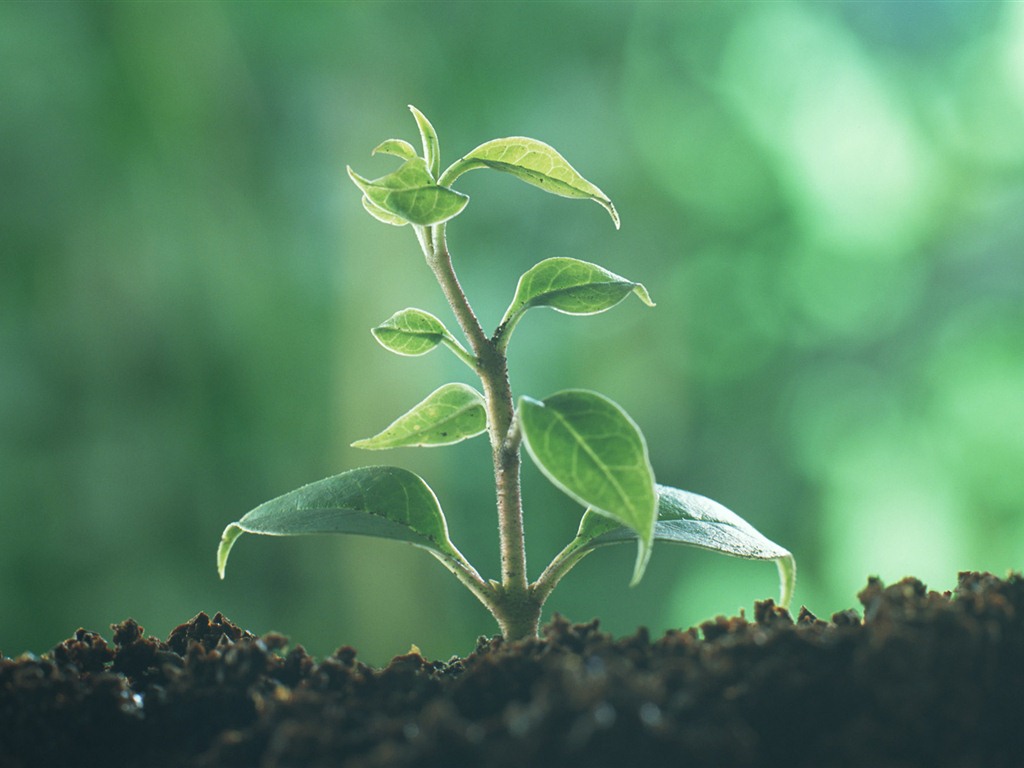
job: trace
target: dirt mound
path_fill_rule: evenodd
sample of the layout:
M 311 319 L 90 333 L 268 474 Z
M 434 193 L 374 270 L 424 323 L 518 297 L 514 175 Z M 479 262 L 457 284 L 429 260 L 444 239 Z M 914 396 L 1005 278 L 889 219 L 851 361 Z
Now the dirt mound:
M 423 767 L 666 766 L 1017 766 L 1024 762 L 1024 578 L 964 573 L 954 593 L 932 593 L 911 578 L 887 588 L 873 579 L 859 595 L 864 616 L 850 609 L 822 622 L 804 609 L 795 619 L 769 601 L 756 604 L 753 620 L 724 617 L 652 640 L 645 630 L 618 640 L 599 630 L 598 623 L 572 624 L 557 617 L 536 640 L 509 643 L 482 638 L 472 655 L 443 662 L 427 660 L 415 653 L 397 657 L 384 669 L 369 668 L 349 646 L 318 662 L 278 633 L 257 637 L 222 617 L 201 614 L 174 630 L 166 642 L 144 636 L 142 627 L 130 619 L 113 627 L 112 646 L 96 633 L 80 630 L 43 657 L 0 658 L 0 765 L 24 768 L 31 766 L 263 766 Z

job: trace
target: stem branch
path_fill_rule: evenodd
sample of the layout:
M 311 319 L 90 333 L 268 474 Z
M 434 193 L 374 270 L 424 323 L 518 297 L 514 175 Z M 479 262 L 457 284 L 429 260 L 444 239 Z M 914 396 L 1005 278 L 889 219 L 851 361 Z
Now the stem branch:
M 542 604 L 561 579 L 592 550 L 581 545 L 580 539 L 576 538 L 565 547 L 552 561 L 532 586 L 532 591 L 535 598 Z

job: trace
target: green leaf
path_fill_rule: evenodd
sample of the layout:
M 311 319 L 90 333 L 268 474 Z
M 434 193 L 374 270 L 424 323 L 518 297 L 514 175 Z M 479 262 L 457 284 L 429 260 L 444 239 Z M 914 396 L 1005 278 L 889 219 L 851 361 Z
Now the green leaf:
M 588 315 L 602 312 L 615 306 L 631 293 L 635 294 L 648 306 L 654 307 L 654 303 L 643 285 L 626 279 L 594 264 L 572 258 L 556 257 L 543 260 L 525 273 L 520 279 L 513 301 L 506 316 L 534 306 L 548 306 L 558 311 L 572 315 Z
M 402 468 L 381 466 L 356 469 L 312 483 L 262 504 L 225 529 L 217 553 L 218 572 L 223 579 L 230 550 L 241 533 L 283 536 L 328 533 L 346 533 L 403 541 L 428 550 L 448 566 L 465 567 L 469 564 L 449 540 L 446 522 L 436 498 L 424 481 L 416 475 Z
M 383 142 L 374 149 L 371 154 L 388 154 L 396 156 L 406 160 L 416 159 L 417 155 L 415 149 L 409 142 L 399 139 L 390 139 Z
M 476 371 L 476 360 L 455 338 L 446 328 L 440 320 L 426 311 L 413 308 L 407 308 L 396 313 L 379 325 L 370 330 L 375 339 L 388 350 L 404 356 L 415 356 L 426 354 L 441 343 L 447 347 L 472 370 Z
M 415 119 L 421 136 L 426 165 L 433 179 L 437 179 L 440 172 L 440 155 L 439 144 L 436 132 L 430 122 L 416 107 L 408 105 Z
M 408 224 L 406 220 L 377 206 L 364 195 L 362 198 L 362 203 L 364 208 L 368 213 L 379 221 L 394 226 L 404 226 Z
M 470 386 L 460 383 L 450 383 L 439 388 L 376 436 L 352 443 L 353 447 L 371 450 L 378 450 L 410 446 L 440 446 L 453 444 L 478 435 L 486 430 L 487 423 L 486 408 L 483 396 Z
M 635 532 L 639 545 L 632 583 L 636 584 L 642 576 L 649 558 L 653 538 L 657 504 L 654 479 L 644 438 L 635 423 L 617 404 L 602 395 L 584 390 L 565 390 L 540 401 L 522 397 L 517 415 L 526 446 L 533 460 L 554 484 L 574 499 Z
M 450 184 L 465 172 L 479 168 L 489 168 L 511 174 L 548 192 L 564 197 L 594 200 L 608 211 L 617 229 L 620 225 L 619 216 L 610 199 L 596 186 L 585 179 L 552 147 L 535 139 L 520 137 L 510 137 L 490 141 L 478 147 L 448 168 L 442 176 L 443 183 Z
M 404 356 L 419 356 L 430 351 L 447 339 L 455 340 L 440 320 L 426 311 L 414 308 L 407 308 L 396 313 L 371 330 L 375 339 L 388 350 Z
M 751 525 L 726 507 L 704 496 L 657 484 L 658 514 L 654 529 L 654 540 L 695 546 L 741 558 L 778 561 L 781 582 L 781 603 L 785 608 L 791 600 L 795 578 L 795 562 L 789 551 L 768 539 Z M 576 538 L 565 551 L 575 558 L 604 545 L 635 540 L 636 533 L 590 508 L 583 517 Z
M 605 311 L 615 306 L 633 292 L 647 306 L 655 306 L 643 284 L 628 280 L 597 265 L 572 258 L 556 257 L 541 261 L 521 276 L 513 299 L 502 321 L 503 334 L 507 337 L 522 314 L 531 307 L 545 306 L 570 315 L 590 315 Z
M 375 180 L 367 180 L 348 168 L 349 175 L 371 203 L 378 208 L 409 223 L 426 226 L 443 222 L 457 215 L 463 210 L 468 202 L 467 196 L 436 184 L 427 169 L 425 162 L 422 158 L 415 157 L 404 162 L 400 168 L 392 173 Z

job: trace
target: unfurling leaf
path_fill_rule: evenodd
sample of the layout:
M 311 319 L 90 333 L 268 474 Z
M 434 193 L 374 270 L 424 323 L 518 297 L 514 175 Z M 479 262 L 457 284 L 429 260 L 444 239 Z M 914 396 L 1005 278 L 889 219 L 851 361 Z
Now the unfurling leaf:
M 619 216 L 610 199 L 597 187 L 584 178 L 552 147 L 538 140 L 522 137 L 510 137 L 490 141 L 478 147 L 448 168 L 441 177 L 448 185 L 467 171 L 479 168 L 488 168 L 508 173 L 549 192 L 564 197 L 593 200 L 603 206 L 611 216 L 616 228 L 620 225 Z
M 371 154 L 390 154 L 401 158 L 404 160 L 410 160 L 417 157 L 415 149 L 409 142 L 399 139 L 390 139 L 383 142 L 374 149 Z
M 776 560 L 780 574 L 780 604 L 785 607 L 791 602 L 795 579 L 795 562 L 790 552 L 768 539 L 751 525 L 726 507 L 704 496 L 662 485 L 657 485 L 658 513 L 654 529 L 654 540 L 690 545 L 746 559 Z M 636 538 L 635 532 L 589 508 L 583 517 L 576 537 L 566 550 L 575 559 L 598 547 L 618 542 L 631 541 Z
M 654 533 L 657 505 L 654 478 L 643 436 L 633 420 L 615 403 L 602 395 L 584 390 L 565 390 L 540 401 L 524 397 L 520 401 L 518 416 L 526 446 L 533 460 L 554 484 L 574 499 L 633 531 L 639 543 L 632 584 L 639 582 L 647 565 Z
M 450 383 L 439 388 L 376 436 L 352 443 L 353 447 L 371 450 L 380 450 L 398 447 L 450 445 L 478 435 L 486 431 L 487 421 L 485 402 L 482 395 L 470 386 L 460 383 Z
M 467 196 L 436 184 L 423 158 L 415 157 L 405 161 L 395 172 L 374 180 L 367 180 L 348 168 L 349 175 L 365 196 L 374 206 L 406 222 L 423 226 L 433 225 L 450 219 L 462 211 L 468 202 Z
M 645 305 L 653 307 L 654 303 L 643 285 L 626 279 L 595 264 L 567 257 L 555 257 L 541 261 L 521 276 L 513 299 L 500 325 L 506 339 L 521 316 L 528 308 L 546 306 L 569 315 L 590 315 L 609 310 L 633 292 Z
M 427 118 L 416 107 L 408 105 L 417 123 L 421 136 L 426 165 L 433 179 L 437 179 L 440 172 L 440 154 L 438 138 L 435 130 Z
M 217 554 L 218 571 L 223 579 L 230 550 L 241 533 L 282 536 L 324 533 L 346 533 L 403 541 L 428 550 L 449 567 L 468 567 L 465 559 L 450 541 L 444 516 L 434 494 L 420 477 L 404 469 L 384 466 L 357 469 L 309 484 L 262 504 L 225 529 Z

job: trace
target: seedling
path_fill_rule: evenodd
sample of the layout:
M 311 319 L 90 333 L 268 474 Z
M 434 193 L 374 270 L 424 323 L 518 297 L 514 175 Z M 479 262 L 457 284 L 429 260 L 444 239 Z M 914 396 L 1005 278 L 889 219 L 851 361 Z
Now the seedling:
M 216 557 L 222 579 L 231 547 L 242 533 L 277 535 L 349 533 L 408 542 L 430 552 L 488 608 L 508 640 L 536 634 L 543 604 L 565 573 L 594 549 L 617 542 L 635 542 L 637 551 L 631 584 L 641 581 L 655 541 L 687 544 L 745 558 L 775 560 L 780 573 L 782 605 L 790 603 L 795 579 L 794 557 L 725 507 L 700 495 L 656 484 L 642 431 L 620 406 L 600 393 L 570 388 L 541 399 L 512 397 L 505 354 L 515 327 L 532 308 L 547 307 L 571 316 L 603 313 L 633 295 L 646 306 L 655 306 L 644 286 L 591 263 L 564 256 L 543 260 L 523 274 L 502 320 L 490 336 L 484 331 L 456 276 L 445 235 L 448 222 L 463 211 L 469 199 L 452 186 L 468 170 L 487 169 L 506 173 L 555 195 L 598 202 L 619 228 L 619 215 L 607 195 L 580 175 L 554 148 L 534 139 L 515 137 L 486 142 L 441 171 L 437 134 L 424 115 L 410 106 L 421 136 L 423 155 L 401 138 L 386 140 L 373 151 L 401 159 L 398 170 L 371 181 L 347 169 L 368 213 L 385 224 L 411 227 L 467 342 L 465 347 L 436 316 L 414 307 L 398 311 L 371 331 L 381 346 L 400 355 L 417 356 L 445 346 L 479 378 L 481 391 L 461 382 L 442 385 L 378 434 L 352 444 L 367 450 L 449 445 L 487 433 L 493 461 L 501 558 L 501 581 L 484 579 L 452 543 L 439 502 L 422 477 L 396 466 L 367 466 L 320 480 L 262 504 L 225 528 Z M 527 574 L 520 473 L 522 445 L 545 476 L 584 509 L 577 534 L 533 582 Z

